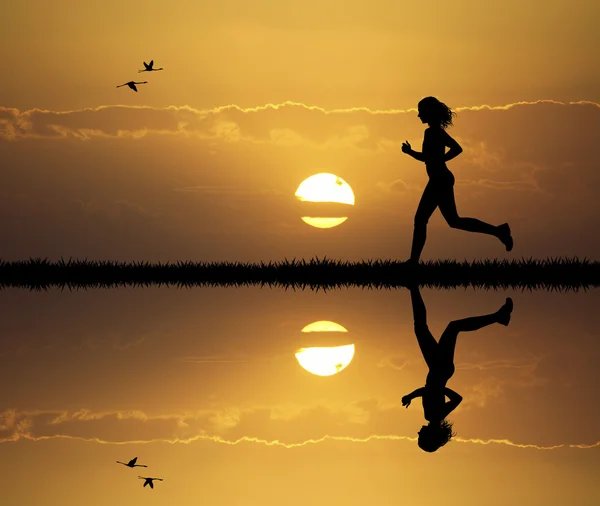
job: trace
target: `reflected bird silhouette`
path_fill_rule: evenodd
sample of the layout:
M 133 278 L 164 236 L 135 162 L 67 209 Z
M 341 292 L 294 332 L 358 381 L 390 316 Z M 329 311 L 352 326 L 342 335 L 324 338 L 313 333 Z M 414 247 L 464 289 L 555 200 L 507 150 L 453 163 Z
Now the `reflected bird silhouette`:
M 148 65 L 146 62 L 143 62 L 145 69 L 141 70 L 138 70 L 138 74 L 139 72 L 143 72 L 160 71 L 164 69 L 162 68 L 153 69 L 154 62 L 152 59 Z
M 120 461 L 116 461 L 116 462 L 124 465 L 131 468 L 136 467 L 149 467 L 146 465 L 142 465 L 136 464 L 137 458 L 138 457 L 136 457 L 132 459 L 127 463 L 125 463 Z
M 154 489 L 153 480 L 162 481 L 164 480 L 160 478 L 145 477 L 139 476 L 137 477 L 140 479 L 144 479 L 145 481 L 143 485 L 143 487 L 145 487 L 150 484 L 150 488 Z
M 138 91 L 135 85 L 138 84 L 145 84 L 149 83 L 147 81 L 141 82 L 137 82 L 132 81 L 116 86 L 118 87 L 127 86 L 136 92 Z

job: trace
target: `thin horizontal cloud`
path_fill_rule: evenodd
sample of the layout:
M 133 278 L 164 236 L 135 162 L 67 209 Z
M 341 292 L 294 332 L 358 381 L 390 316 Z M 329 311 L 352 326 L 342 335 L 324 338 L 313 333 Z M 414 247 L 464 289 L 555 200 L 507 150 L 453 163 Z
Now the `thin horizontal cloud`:
M 0 439 L 0 443 L 15 442 L 20 439 L 30 441 L 43 441 L 53 439 L 65 439 L 109 445 L 149 444 L 156 443 L 181 444 L 190 444 L 196 442 L 211 442 L 233 446 L 245 443 L 259 444 L 265 446 L 276 447 L 288 449 L 300 448 L 310 445 L 324 443 L 330 441 L 354 443 L 367 443 L 377 441 L 403 441 L 416 442 L 417 438 L 408 436 L 388 435 L 372 435 L 362 438 L 347 436 L 332 436 L 326 435 L 317 439 L 309 439 L 295 443 L 286 443 L 277 439 L 269 440 L 245 436 L 234 440 L 230 440 L 217 436 L 209 436 L 199 435 L 187 438 L 116 441 L 109 441 L 98 438 L 88 438 L 62 435 L 52 436 L 43 436 L 35 437 L 25 433 L 19 437 Z M 502 445 L 522 449 L 531 449 L 544 451 L 568 448 L 573 449 L 591 449 L 600 447 L 600 441 L 592 444 L 562 444 L 546 446 L 518 443 L 505 439 L 466 439 L 458 437 L 452 440 L 454 443 L 482 445 Z
M 211 409 L 169 414 L 150 415 L 141 410 L 119 411 L 95 411 L 84 409 L 76 411 L 22 411 L 10 409 L 0 413 L 0 443 L 24 441 L 41 441 L 53 439 L 66 439 L 118 445 L 155 443 L 186 444 L 202 441 L 233 445 L 245 442 L 292 448 L 329 441 L 345 441 L 353 443 L 365 443 L 377 440 L 402 441 L 416 441 L 416 437 L 399 434 L 392 433 L 370 416 L 377 412 L 394 416 L 387 419 L 389 427 L 399 428 L 401 419 L 406 419 L 404 408 L 393 403 L 367 399 L 336 408 L 320 406 L 304 407 L 293 405 L 274 406 L 269 408 L 249 407 L 242 409 Z M 482 445 L 503 445 L 525 449 L 552 450 L 561 448 L 591 449 L 600 446 L 600 442 L 586 443 L 559 443 L 551 445 L 539 445 L 532 442 L 518 442 L 505 438 L 493 438 L 489 439 L 456 437 L 454 442 Z
M 516 369 L 529 371 L 537 366 L 542 359 L 539 358 L 532 361 L 512 360 L 505 359 L 499 360 L 488 361 L 480 363 L 475 363 L 465 362 L 456 364 L 456 370 L 473 370 L 486 371 L 496 369 Z
M 171 106 L 163 108 L 117 105 L 66 111 L 55 111 L 36 109 L 21 111 L 14 108 L 0 107 L 0 139 L 8 141 L 45 138 L 90 140 L 94 138 L 139 138 L 154 134 L 182 135 L 188 137 L 236 142 L 243 140 L 279 144 L 296 144 L 300 142 L 322 144 L 346 144 L 365 149 L 379 149 L 386 143 L 399 143 L 395 134 L 397 126 L 409 120 L 406 127 L 414 128 L 414 109 L 373 110 L 363 107 L 327 110 L 321 107 L 288 101 L 283 103 L 244 108 L 234 105 L 229 105 L 207 110 L 195 109 L 188 106 Z M 561 106 L 567 109 L 582 107 L 600 109 L 600 104 L 584 101 L 567 103 L 550 100 L 541 100 L 532 102 L 521 102 L 497 106 L 483 105 L 454 108 L 458 112 L 505 112 L 517 108 L 534 108 L 540 106 Z M 380 122 L 373 117 L 388 117 Z

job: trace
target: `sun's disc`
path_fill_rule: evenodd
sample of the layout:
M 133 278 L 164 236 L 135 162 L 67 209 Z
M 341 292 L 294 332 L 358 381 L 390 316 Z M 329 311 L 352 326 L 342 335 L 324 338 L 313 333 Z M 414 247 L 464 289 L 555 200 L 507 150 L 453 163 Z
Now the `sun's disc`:
M 355 344 L 335 347 L 322 347 L 302 348 L 297 351 L 295 355 L 297 360 L 302 367 L 309 372 L 315 375 L 322 376 L 329 376 L 337 374 L 346 368 L 353 359 L 355 351 Z
M 299 201 L 303 202 L 324 203 L 332 203 L 339 204 L 343 206 L 353 206 L 355 202 L 354 192 L 348 183 L 341 178 L 331 173 L 318 173 L 306 179 L 299 185 L 295 195 Z M 347 216 L 320 216 L 312 217 L 303 215 L 302 220 L 306 223 L 316 228 L 334 228 L 347 220 Z

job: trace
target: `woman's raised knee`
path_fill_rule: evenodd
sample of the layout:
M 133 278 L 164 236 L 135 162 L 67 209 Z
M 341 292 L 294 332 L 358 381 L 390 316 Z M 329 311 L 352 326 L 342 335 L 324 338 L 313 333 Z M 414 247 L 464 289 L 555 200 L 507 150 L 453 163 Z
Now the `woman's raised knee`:
M 448 218 L 446 221 L 451 228 L 456 228 L 460 229 L 462 225 L 462 218 L 461 218 L 457 215 L 458 216 Z

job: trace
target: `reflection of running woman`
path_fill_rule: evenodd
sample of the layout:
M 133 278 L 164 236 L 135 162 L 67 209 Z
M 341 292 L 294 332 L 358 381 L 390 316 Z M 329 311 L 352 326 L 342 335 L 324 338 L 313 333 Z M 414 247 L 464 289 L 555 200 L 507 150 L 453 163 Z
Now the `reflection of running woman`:
M 474 331 L 494 323 L 498 323 L 507 326 L 510 320 L 513 304 L 511 298 L 507 298 L 505 303 L 497 312 L 486 315 L 467 318 L 450 322 L 437 343 L 427 327 L 426 317 L 426 309 L 418 288 L 410 288 L 413 309 L 415 333 L 424 358 L 429 369 L 425 385 L 402 398 L 402 404 L 408 408 L 412 400 L 417 397 L 422 397 L 425 420 L 429 421 L 429 425 L 424 425 L 418 433 L 418 446 L 426 452 L 434 452 L 449 441 L 453 435 L 452 430 L 452 424 L 446 420 L 447 415 L 454 410 L 462 400 L 461 396 L 445 386 L 447 382 L 453 375 L 455 370 L 454 361 L 454 354 L 457 336 L 459 332 Z M 450 399 L 447 403 L 446 396 Z
M 513 241 L 509 225 L 505 223 L 496 227 L 474 218 L 460 217 L 457 212 L 454 195 L 454 188 L 455 178 L 447 167 L 445 162 L 454 158 L 462 152 L 460 145 L 446 132 L 446 128 L 452 125 L 452 118 L 456 113 L 452 112 L 446 105 L 434 97 L 426 97 L 420 101 L 418 105 L 419 117 L 423 123 L 427 123 L 429 127 L 425 131 L 421 153 L 412 150 L 410 143 L 406 140 L 402 145 L 402 151 L 417 160 L 425 163 L 429 181 L 424 191 L 414 219 L 414 231 L 410 262 L 418 262 L 426 240 L 426 230 L 429 219 L 439 205 L 440 211 L 450 227 L 466 231 L 483 233 L 497 237 L 505 246 L 507 251 L 512 251 Z M 446 153 L 446 146 L 451 149 Z

